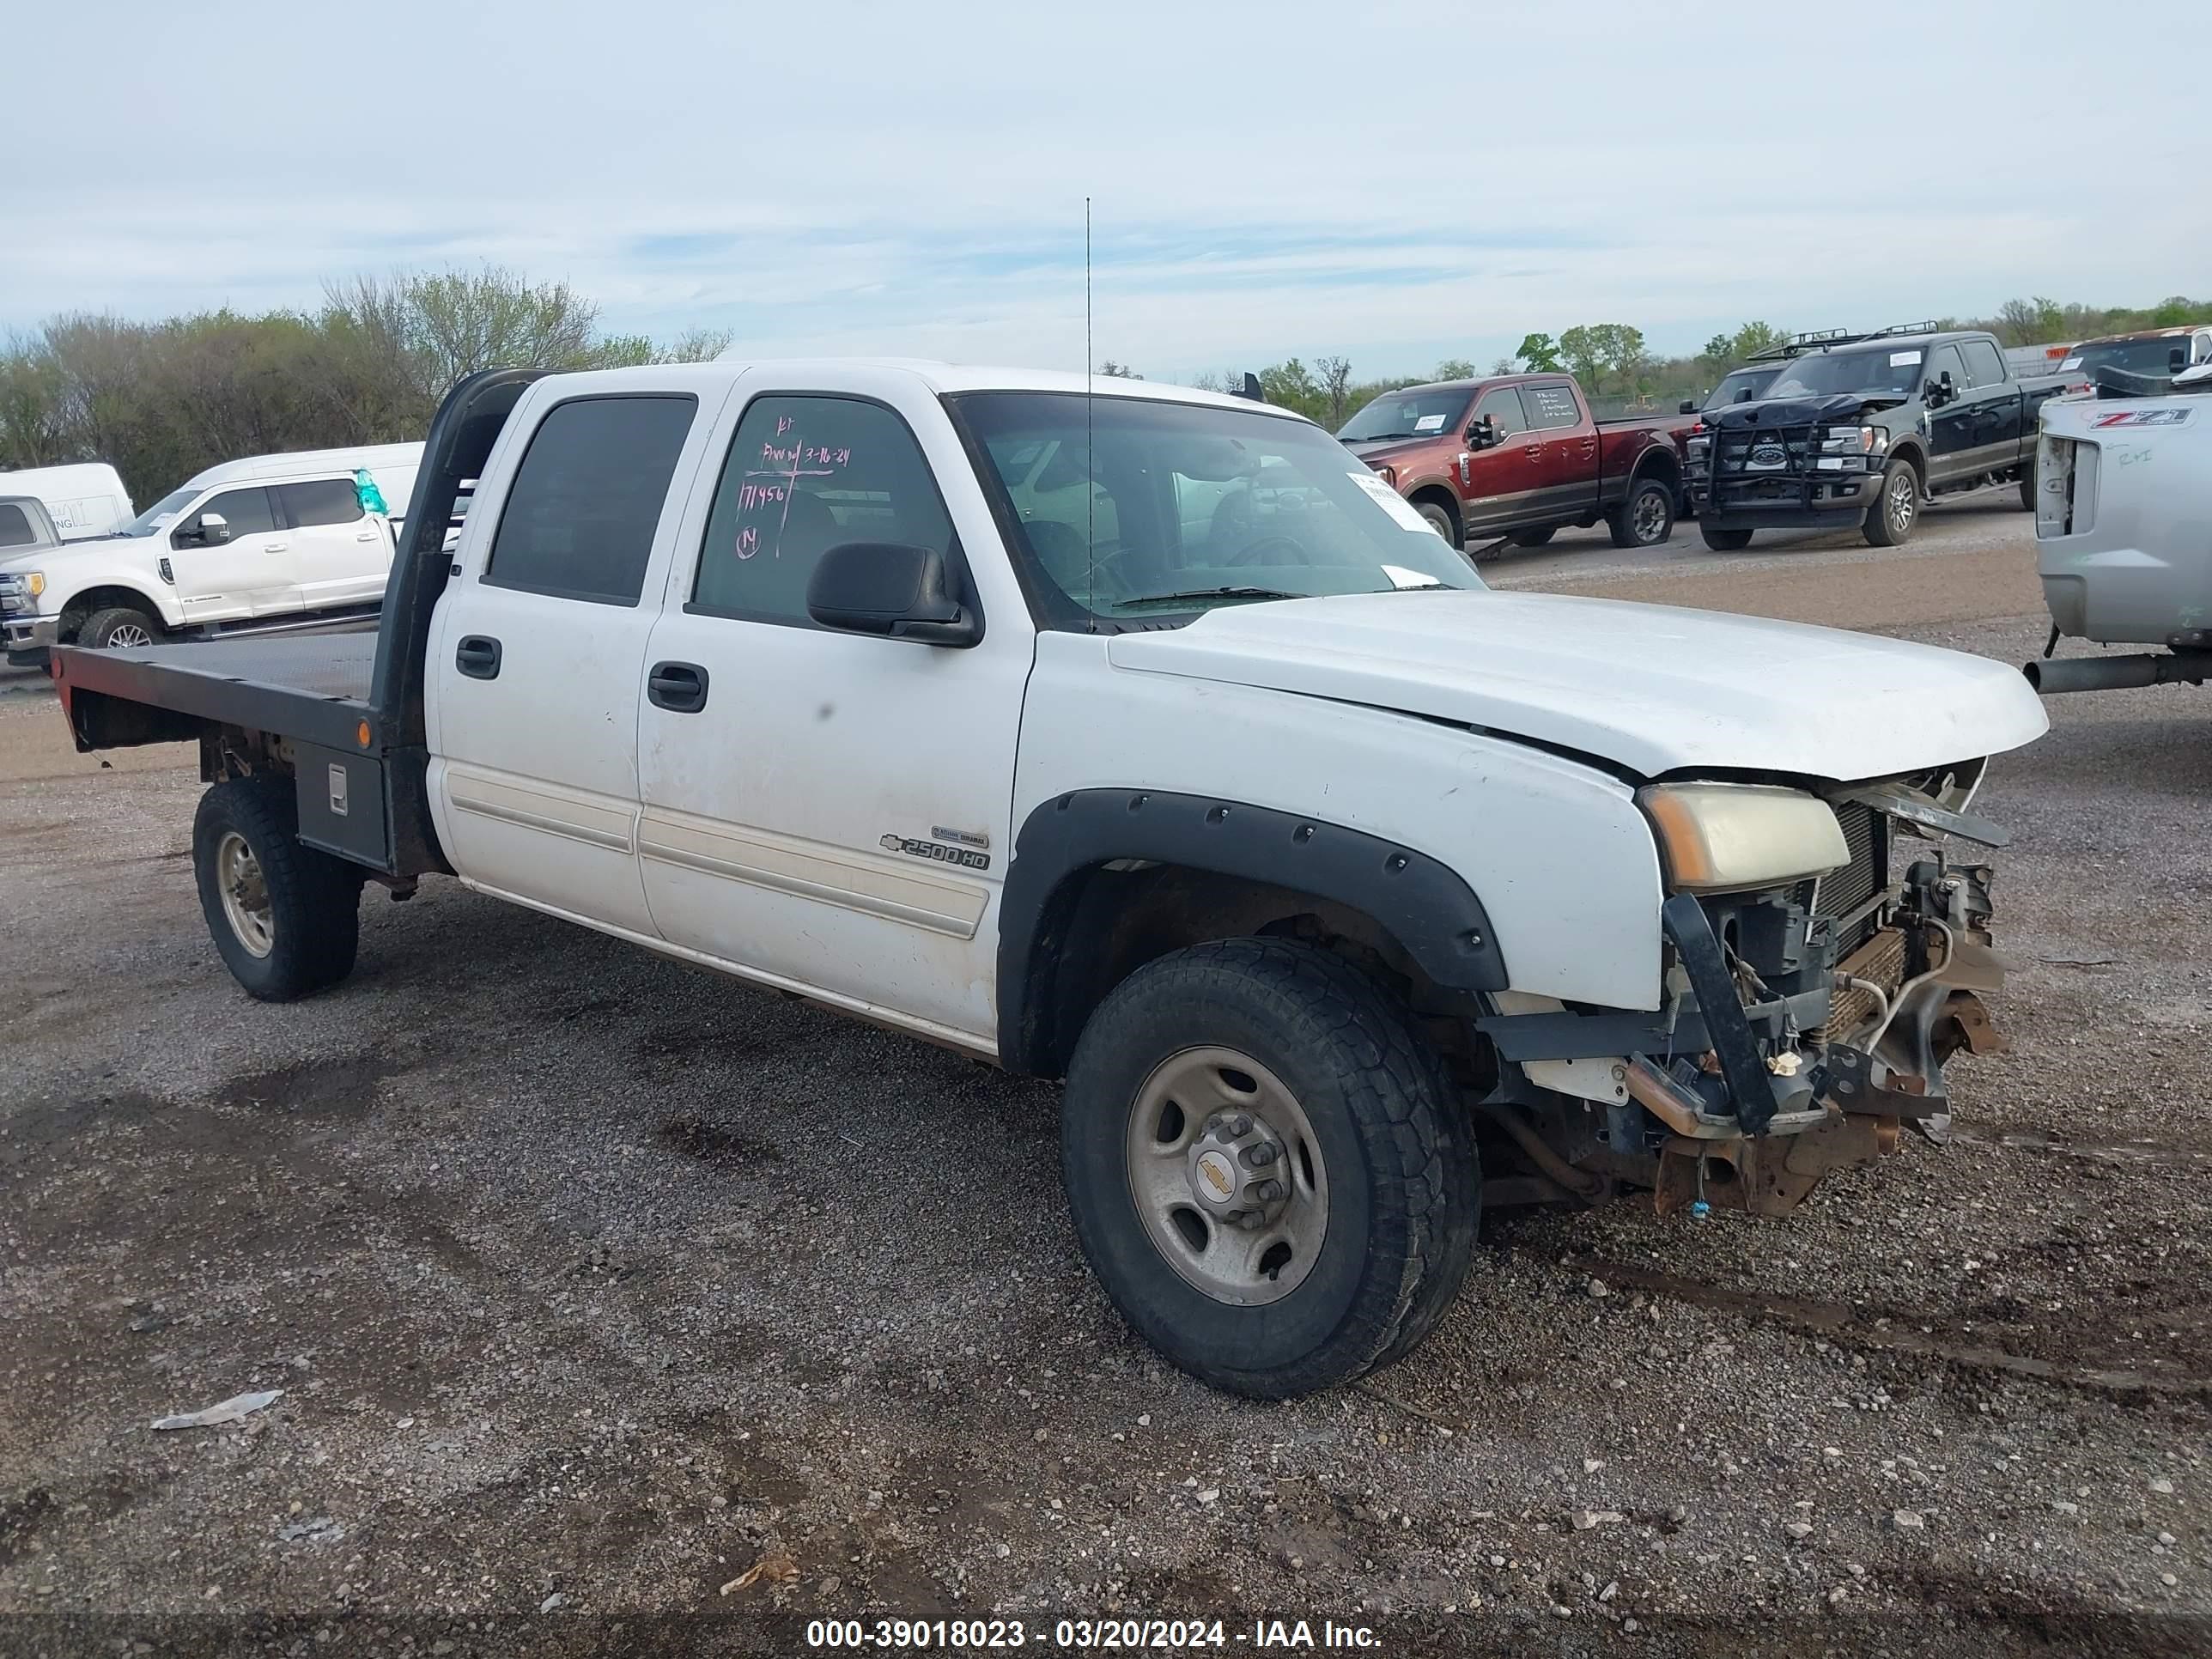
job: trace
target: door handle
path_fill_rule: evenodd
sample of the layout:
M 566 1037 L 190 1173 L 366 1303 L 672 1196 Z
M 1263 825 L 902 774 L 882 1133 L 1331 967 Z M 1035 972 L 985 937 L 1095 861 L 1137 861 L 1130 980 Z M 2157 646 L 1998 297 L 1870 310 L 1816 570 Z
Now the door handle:
M 373 542 L 378 539 L 377 532 L 372 531 L 357 532 L 356 539 L 362 543 Z
M 289 543 L 279 542 L 266 544 L 264 551 L 270 554 L 281 553 L 289 550 Z
M 487 636 L 470 635 L 463 638 L 458 644 L 455 659 L 456 668 L 464 676 L 486 680 L 496 678 L 501 665 L 502 647 L 499 640 Z
M 692 714 L 702 709 L 708 699 L 708 672 L 697 665 L 672 661 L 654 664 L 648 673 L 647 693 L 649 702 L 669 712 Z

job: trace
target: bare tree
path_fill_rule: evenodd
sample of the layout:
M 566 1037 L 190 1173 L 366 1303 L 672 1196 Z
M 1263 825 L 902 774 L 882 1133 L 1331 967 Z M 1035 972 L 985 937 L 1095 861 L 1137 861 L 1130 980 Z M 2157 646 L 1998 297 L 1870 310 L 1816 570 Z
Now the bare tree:
M 1317 358 L 1315 367 L 1328 412 L 1328 423 L 1332 428 L 1341 426 L 1349 415 L 1352 363 L 1342 356 Z

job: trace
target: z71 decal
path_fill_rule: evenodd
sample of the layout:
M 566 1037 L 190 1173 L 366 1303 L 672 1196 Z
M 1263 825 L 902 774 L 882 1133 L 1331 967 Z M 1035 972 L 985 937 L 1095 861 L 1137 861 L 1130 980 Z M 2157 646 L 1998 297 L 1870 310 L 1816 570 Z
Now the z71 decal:
M 887 833 L 880 837 L 879 844 L 884 851 L 978 871 L 988 870 L 991 860 L 987 853 Z
M 2092 429 L 2104 429 L 2118 427 L 2179 426 L 2186 423 L 2192 411 L 2186 409 L 2158 409 L 2123 410 L 2099 416 L 2091 422 Z

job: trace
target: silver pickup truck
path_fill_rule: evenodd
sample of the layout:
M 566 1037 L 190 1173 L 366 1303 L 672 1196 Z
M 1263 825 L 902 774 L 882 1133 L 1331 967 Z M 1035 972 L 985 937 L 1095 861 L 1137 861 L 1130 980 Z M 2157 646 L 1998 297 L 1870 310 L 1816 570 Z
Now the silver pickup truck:
M 2166 377 L 2100 369 L 2096 399 L 2051 403 L 2042 410 L 2035 501 L 2039 573 L 2053 625 L 2044 659 L 2024 665 L 2029 683 L 2045 694 L 2179 683 L 2203 684 L 2212 668 L 2212 363 Z M 2164 648 L 2140 653 L 2059 659 L 2052 655 L 2062 636 Z

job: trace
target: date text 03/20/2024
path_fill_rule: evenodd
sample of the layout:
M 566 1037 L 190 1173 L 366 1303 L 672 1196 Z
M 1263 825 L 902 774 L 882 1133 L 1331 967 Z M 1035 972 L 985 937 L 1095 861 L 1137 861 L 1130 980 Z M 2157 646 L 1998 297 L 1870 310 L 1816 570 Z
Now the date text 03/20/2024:
M 1303 1620 L 1257 1619 L 1247 1628 L 1231 1629 L 1221 1620 L 1061 1619 L 1050 1627 L 1032 1629 L 1021 1620 L 819 1620 L 810 1621 L 806 1632 L 807 1645 L 813 1649 L 938 1650 L 1017 1649 L 1032 1645 L 1060 1649 L 1136 1650 L 1238 1647 L 1264 1650 L 1328 1649 L 1373 1651 L 1380 1649 L 1380 1640 L 1370 1627 Z

